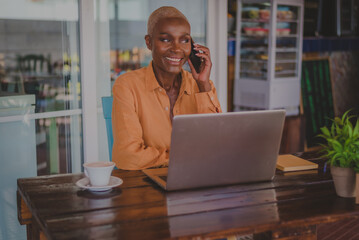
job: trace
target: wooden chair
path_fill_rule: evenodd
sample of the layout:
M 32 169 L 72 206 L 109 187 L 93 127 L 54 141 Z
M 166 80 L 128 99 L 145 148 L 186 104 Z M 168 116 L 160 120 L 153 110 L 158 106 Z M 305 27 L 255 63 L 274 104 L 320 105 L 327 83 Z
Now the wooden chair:
M 113 141 L 112 122 L 112 108 L 113 98 L 112 96 L 110 97 L 102 97 L 102 101 L 103 113 L 106 125 L 107 135 L 108 142 L 109 156 L 111 162 L 112 160 L 112 151 Z

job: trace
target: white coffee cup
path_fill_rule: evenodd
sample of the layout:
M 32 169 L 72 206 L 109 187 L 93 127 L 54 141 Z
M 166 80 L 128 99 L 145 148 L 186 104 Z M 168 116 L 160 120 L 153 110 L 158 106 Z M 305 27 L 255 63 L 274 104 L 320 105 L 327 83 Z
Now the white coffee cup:
M 95 162 L 87 163 L 83 164 L 85 170 L 85 174 L 90 180 L 91 187 L 92 186 L 105 186 L 109 184 L 110 177 L 115 164 L 114 162 L 102 162 L 98 161 L 100 162 Z

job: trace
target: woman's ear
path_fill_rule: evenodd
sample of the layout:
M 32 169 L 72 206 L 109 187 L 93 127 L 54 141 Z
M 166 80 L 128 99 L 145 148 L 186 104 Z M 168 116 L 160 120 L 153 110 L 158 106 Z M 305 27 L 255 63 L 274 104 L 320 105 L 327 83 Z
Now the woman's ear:
M 150 35 L 146 35 L 145 38 L 146 45 L 148 49 L 152 51 L 152 46 L 151 39 Z

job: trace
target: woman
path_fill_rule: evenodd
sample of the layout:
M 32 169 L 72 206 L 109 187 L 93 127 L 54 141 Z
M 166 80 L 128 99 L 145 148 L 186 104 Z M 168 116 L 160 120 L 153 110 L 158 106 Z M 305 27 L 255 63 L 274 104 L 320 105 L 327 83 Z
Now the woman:
M 199 73 L 196 72 L 189 58 L 191 50 L 190 24 L 184 15 L 174 7 L 161 7 L 153 12 L 149 17 L 145 39 L 148 49 L 152 51 L 152 60 L 149 66 L 121 75 L 116 81 L 113 87 L 113 112 L 112 116 L 114 140 L 112 159 L 120 169 L 135 170 L 168 165 L 172 122 L 173 116 L 181 114 L 210 113 L 221 112 L 220 106 L 213 83 L 209 79 L 212 64 L 209 49 L 195 43 L 195 49 L 201 53 L 195 54 L 203 59 Z M 192 73 L 183 70 L 182 66 L 188 61 Z

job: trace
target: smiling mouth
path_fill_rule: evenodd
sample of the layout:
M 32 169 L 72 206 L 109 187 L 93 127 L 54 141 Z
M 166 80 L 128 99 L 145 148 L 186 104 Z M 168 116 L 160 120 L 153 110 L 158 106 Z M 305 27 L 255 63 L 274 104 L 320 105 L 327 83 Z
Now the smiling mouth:
M 174 58 L 166 57 L 166 59 L 172 62 L 180 62 L 182 58 Z

